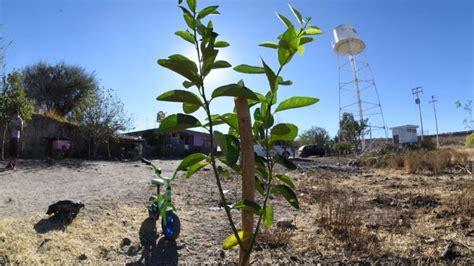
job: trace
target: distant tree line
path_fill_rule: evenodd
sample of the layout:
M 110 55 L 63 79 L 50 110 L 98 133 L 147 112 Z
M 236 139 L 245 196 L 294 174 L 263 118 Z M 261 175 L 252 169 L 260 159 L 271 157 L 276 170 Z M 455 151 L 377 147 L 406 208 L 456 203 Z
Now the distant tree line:
M 109 144 L 110 140 L 114 138 L 119 131 L 124 131 L 132 127 L 132 119 L 125 109 L 123 103 L 111 89 L 107 89 L 99 85 L 94 73 L 88 73 L 84 68 L 74 65 L 69 65 L 63 62 L 52 65 L 45 62 L 39 62 L 20 71 L 15 70 L 2 78 L 2 88 L 0 98 L 0 128 L 4 128 L 4 137 L 8 126 L 10 115 L 14 109 L 18 109 L 24 120 L 28 121 L 33 113 L 40 113 L 62 121 L 66 121 L 77 125 L 83 134 L 89 141 L 89 157 L 95 157 L 100 143 Z M 2 144 L 2 155 L 4 149 Z
M 323 128 L 314 126 L 309 129 L 302 132 L 298 137 L 293 146 L 298 147 L 305 145 L 317 145 L 320 147 L 325 149 L 327 154 L 333 153 L 340 154 L 345 154 L 360 151 L 361 145 L 361 137 L 367 125 L 367 122 L 357 121 L 355 120 L 353 114 L 344 112 L 339 125 L 339 130 L 336 136 L 332 139 L 327 131 Z

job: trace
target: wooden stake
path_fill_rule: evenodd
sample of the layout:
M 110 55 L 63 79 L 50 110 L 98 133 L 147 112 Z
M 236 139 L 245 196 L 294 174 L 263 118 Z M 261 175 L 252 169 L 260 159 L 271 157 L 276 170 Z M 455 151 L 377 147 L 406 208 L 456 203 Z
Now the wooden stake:
M 242 199 L 250 201 L 255 201 L 255 160 L 251 120 L 247 99 L 241 98 L 235 98 L 235 104 L 239 127 L 240 136 L 241 154 L 242 180 Z M 254 214 L 248 211 L 242 210 L 242 230 L 252 232 L 254 225 Z M 246 241 L 243 241 L 244 249 L 240 249 L 240 265 L 248 265 L 249 257 L 245 263 L 243 260 L 245 253 L 250 247 L 250 238 Z

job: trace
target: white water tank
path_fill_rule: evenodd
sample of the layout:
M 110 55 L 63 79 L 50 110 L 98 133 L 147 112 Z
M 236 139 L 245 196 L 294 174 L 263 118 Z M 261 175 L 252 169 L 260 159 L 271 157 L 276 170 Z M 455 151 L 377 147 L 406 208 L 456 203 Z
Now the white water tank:
M 358 37 L 356 29 L 351 25 L 347 24 L 343 24 L 336 27 L 333 31 L 335 42 L 333 48 L 335 53 L 339 55 L 355 55 L 363 51 L 365 47 L 365 43 Z

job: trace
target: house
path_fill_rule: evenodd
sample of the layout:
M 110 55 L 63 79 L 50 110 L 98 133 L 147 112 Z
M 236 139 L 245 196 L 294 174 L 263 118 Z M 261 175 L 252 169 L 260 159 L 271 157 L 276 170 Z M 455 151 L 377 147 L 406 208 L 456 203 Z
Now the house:
M 402 125 L 404 126 L 400 126 L 391 128 L 392 132 L 393 140 L 393 144 L 396 146 L 401 147 L 406 146 L 412 144 L 417 144 L 418 140 L 417 134 L 417 130 L 418 126 L 414 125 Z
M 210 135 L 207 133 L 189 130 L 185 130 L 169 133 L 160 132 L 158 128 L 154 129 L 150 129 L 126 133 L 125 135 L 143 138 L 146 142 L 143 153 L 146 156 L 150 157 L 157 156 L 164 157 L 175 156 L 184 156 L 195 152 L 210 153 Z M 216 141 L 214 144 L 214 148 L 218 147 Z

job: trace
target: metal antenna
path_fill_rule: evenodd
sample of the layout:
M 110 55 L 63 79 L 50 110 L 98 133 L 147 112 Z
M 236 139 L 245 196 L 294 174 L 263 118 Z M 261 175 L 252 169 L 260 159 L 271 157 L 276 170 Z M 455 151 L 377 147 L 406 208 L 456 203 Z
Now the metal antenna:
M 420 93 L 423 94 L 423 90 L 421 86 L 417 87 L 412 89 L 412 95 L 416 96 L 415 103 L 418 105 L 420 118 L 421 130 L 421 139 L 423 142 L 424 136 L 423 129 L 423 125 L 421 109 L 421 102 L 419 96 Z
M 431 98 L 432 100 L 428 102 L 431 103 L 432 103 L 435 117 L 436 131 L 436 136 L 437 148 L 439 148 L 439 141 L 438 130 L 437 115 L 436 108 L 435 104 L 437 101 L 434 96 L 433 94 Z

